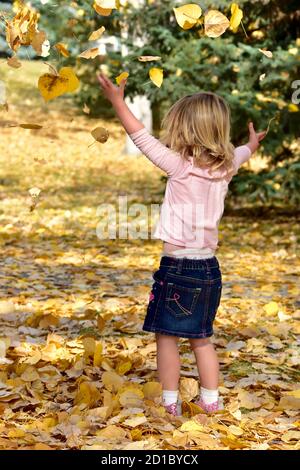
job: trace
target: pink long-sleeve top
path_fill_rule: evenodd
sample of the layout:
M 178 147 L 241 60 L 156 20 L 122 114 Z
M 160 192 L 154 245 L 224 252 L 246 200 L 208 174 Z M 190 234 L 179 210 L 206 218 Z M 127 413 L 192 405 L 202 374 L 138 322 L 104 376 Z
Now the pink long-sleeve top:
M 163 202 L 161 207 L 159 221 L 154 232 L 154 237 L 174 245 L 197 249 L 208 248 L 214 251 L 218 248 L 218 228 L 224 209 L 224 201 L 228 190 L 228 186 L 233 176 L 237 173 L 240 166 L 251 157 L 251 149 L 246 145 L 235 148 L 234 157 L 234 169 L 229 176 L 225 170 L 216 170 L 209 173 L 209 169 L 205 169 L 195 166 L 192 157 L 185 159 L 178 153 L 174 152 L 149 133 L 145 127 L 129 135 L 133 142 L 146 157 L 167 174 L 168 178 Z

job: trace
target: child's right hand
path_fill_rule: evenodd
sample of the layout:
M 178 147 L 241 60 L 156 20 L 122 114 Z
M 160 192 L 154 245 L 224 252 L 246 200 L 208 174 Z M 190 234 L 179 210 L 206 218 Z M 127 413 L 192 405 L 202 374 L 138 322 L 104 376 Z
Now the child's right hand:
M 267 133 L 267 131 L 265 131 L 257 133 L 254 128 L 253 122 L 250 122 L 249 125 L 249 140 L 247 144 L 247 145 L 251 150 L 252 153 L 254 153 L 257 149 L 258 148 L 260 143 L 265 137 Z
M 99 82 L 102 89 L 104 95 L 113 105 L 121 101 L 122 102 L 124 98 L 124 92 L 126 84 L 127 79 L 122 80 L 120 86 L 115 86 L 109 78 L 102 73 L 99 73 L 97 76 Z

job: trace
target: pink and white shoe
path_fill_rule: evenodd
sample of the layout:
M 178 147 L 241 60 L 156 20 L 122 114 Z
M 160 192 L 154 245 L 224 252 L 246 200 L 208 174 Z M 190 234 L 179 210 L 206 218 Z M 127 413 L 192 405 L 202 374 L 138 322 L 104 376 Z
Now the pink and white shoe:
M 179 415 L 178 412 L 178 407 L 177 403 L 175 403 L 168 405 L 164 405 L 165 408 L 168 413 L 174 416 L 178 416 Z
M 196 401 L 195 404 L 201 408 L 205 413 L 213 413 L 224 410 L 224 407 L 222 402 L 220 399 L 217 401 L 210 404 L 206 404 L 200 397 L 200 400 Z

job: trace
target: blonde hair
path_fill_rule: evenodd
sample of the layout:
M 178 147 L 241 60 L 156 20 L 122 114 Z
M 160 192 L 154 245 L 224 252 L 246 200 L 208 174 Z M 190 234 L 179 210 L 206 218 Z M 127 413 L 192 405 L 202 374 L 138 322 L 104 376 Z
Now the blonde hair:
M 208 167 L 210 172 L 219 169 L 225 169 L 232 172 L 233 166 L 234 148 L 230 140 L 230 110 L 224 99 L 214 93 L 208 92 L 200 92 L 192 95 L 188 95 L 180 99 L 169 109 L 162 122 L 162 135 L 160 141 L 174 151 L 180 153 L 182 157 L 186 159 L 191 155 L 194 159 L 194 165 L 201 167 Z

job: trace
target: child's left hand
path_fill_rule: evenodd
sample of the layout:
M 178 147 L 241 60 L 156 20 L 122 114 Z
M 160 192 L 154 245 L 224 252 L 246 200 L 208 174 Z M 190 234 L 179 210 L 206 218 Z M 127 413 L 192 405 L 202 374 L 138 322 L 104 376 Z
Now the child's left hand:
M 127 79 L 122 80 L 120 84 L 120 86 L 115 86 L 110 79 L 103 74 L 104 73 L 100 73 L 97 76 L 99 82 L 105 97 L 113 104 L 114 104 L 119 101 L 123 101 L 124 99 L 124 92 L 126 84 Z

